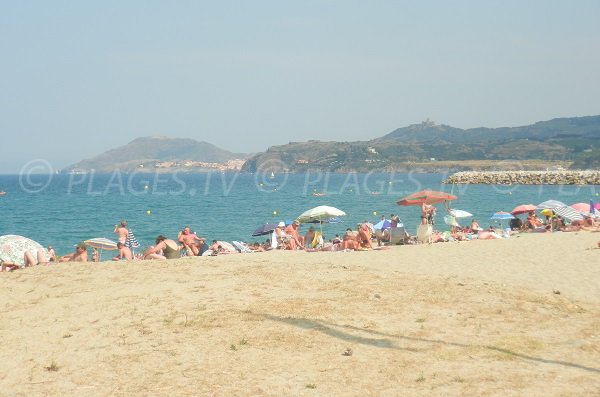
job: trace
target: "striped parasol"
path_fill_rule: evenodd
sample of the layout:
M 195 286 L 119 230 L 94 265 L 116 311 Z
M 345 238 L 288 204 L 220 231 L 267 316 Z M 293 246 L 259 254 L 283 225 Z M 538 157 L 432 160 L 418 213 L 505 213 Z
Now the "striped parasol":
M 85 245 L 93 248 L 105 250 L 116 250 L 117 248 L 116 243 L 113 241 L 106 238 L 93 238 L 84 241 Z
M 552 210 L 555 214 L 564 218 L 571 221 L 579 220 L 583 220 L 583 216 L 578 212 L 574 209 L 568 206 L 563 206 L 565 207 L 559 207 L 555 208 Z
M 125 243 L 124 242 L 124 246 L 131 249 L 133 253 L 133 249 L 136 248 L 140 247 L 140 245 L 132 231 L 128 231 L 128 236 Z

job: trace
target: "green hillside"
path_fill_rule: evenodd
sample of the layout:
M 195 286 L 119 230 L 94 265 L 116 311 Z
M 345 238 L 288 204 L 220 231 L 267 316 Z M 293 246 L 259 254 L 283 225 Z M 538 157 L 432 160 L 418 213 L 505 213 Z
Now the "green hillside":
M 429 121 L 398 129 L 382 137 L 370 141 L 352 142 L 331 142 L 311 141 L 270 147 L 266 152 L 257 154 L 247 161 L 243 169 L 252 172 L 266 168 L 281 171 L 299 172 L 309 170 L 338 171 L 385 171 L 410 169 L 412 163 L 433 163 L 426 168 L 435 168 L 435 163 L 468 161 L 510 161 L 517 162 L 534 161 L 541 166 L 549 166 L 557 162 L 571 164 L 575 168 L 598 168 L 600 161 L 600 116 L 563 118 L 540 122 L 527 126 L 514 127 L 461 129 L 445 125 L 437 125 Z

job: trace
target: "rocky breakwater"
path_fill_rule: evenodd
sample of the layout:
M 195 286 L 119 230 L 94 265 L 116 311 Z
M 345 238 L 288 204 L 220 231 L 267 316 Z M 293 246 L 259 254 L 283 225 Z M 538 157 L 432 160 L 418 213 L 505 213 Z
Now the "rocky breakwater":
M 481 172 L 473 171 L 459 172 L 452 175 L 447 178 L 443 183 L 450 184 L 487 184 L 510 185 L 520 184 L 527 185 L 600 185 L 600 170 L 586 170 L 584 171 L 499 171 Z

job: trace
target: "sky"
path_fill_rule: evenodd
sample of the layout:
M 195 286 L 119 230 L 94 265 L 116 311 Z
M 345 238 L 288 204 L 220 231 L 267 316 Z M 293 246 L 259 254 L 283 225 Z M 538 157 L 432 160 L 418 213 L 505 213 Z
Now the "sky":
M 55 170 L 125 144 L 138 137 L 158 135 L 197 139 L 234 152 L 261 152 L 274 145 L 306 140 L 347 141 L 372 139 L 426 119 L 460 128 L 518 126 L 552 118 L 600 115 L 600 1 L 355 1 L 134 1 L 0 1 L 0 173 L 20 173 L 33 161 L 43 161 Z

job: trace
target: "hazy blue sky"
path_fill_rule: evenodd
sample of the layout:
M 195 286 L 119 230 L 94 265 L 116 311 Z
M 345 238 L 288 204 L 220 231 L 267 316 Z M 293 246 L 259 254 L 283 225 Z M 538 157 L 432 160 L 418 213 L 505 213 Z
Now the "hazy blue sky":
M 332 140 L 358 140 L 379 137 L 395 129 L 427 119 L 461 128 L 515 126 L 553 118 L 600 114 L 600 1 L 263 1 L 0 1 L 0 173 L 18 172 L 27 161 L 42 157 L 58 168 L 124 144 L 139 136 L 162 135 L 197 138 L 237 152 L 261 151 L 272 145 L 309 139 Z

